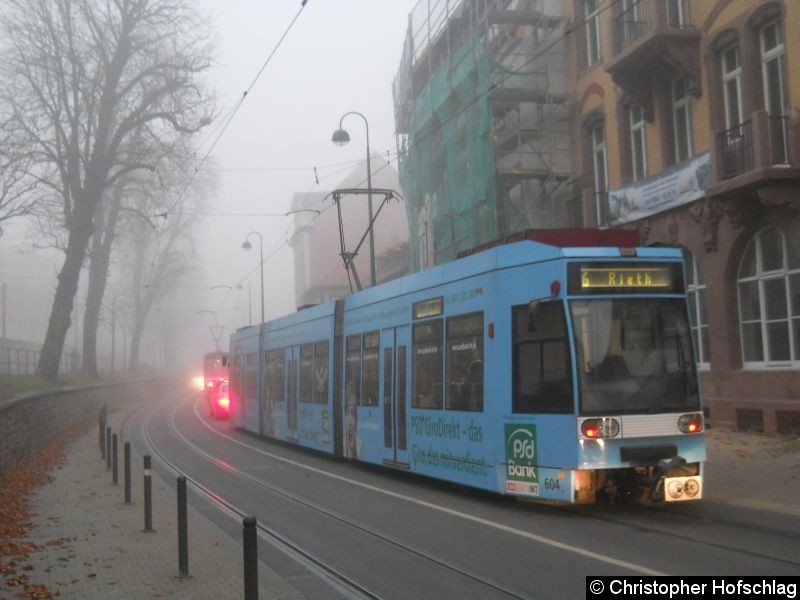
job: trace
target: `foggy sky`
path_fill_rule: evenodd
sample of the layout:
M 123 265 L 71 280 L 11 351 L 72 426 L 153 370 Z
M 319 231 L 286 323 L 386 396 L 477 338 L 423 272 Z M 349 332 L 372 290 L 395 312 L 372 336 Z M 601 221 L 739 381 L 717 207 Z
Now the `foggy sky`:
M 267 319 L 295 310 L 292 255 L 285 238 L 292 225 L 292 217 L 285 217 L 294 193 L 329 190 L 337 186 L 367 155 L 364 121 L 351 115 L 343 122 L 353 141 L 346 147 L 332 145 L 330 138 L 344 112 L 358 111 L 368 117 L 371 151 L 384 157 L 395 149 L 391 84 L 399 64 L 408 15 L 418 0 L 310 0 L 215 147 L 204 168 L 215 168 L 219 182 L 196 238 L 199 269 L 180 281 L 177 295 L 168 303 L 182 311 L 183 346 L 198 355 L 214 347 L 209 327 L 214 321 L 223 327 L 222 345 L 226 347 L 229 334 L 247 322 L 247 290 L 209 289 L 213 286 L 235 286 L 245 275 L 251 279 L 255 320 L 258 310 L 258 237 L 250 236 L 254 248 L 247 252 L 240 247 L 248 232 L 256 230 L 264 237 L 264 255 L 273 255 L 264 264 L 266 311 Z M 212 19 L 218 35 L 217 63 L 207 78 L 220 98 L 220 119 L 227 117 L 257 74 L 299 10 L 301 0 L 202 0 L 200 6 Z M 55 276 L 63 262 L 63 253 L 39 251 L 31 255 L 24 219 L 10 222 L 0 240 L 0 282 L 10 283 L 8 335 L 42 343 L 55 285 Z M 198 162 L 216 139 L 217 132 L 201 134 Z M 99 339 L 101 370 L 108 352 L 108 332 L 100 328 Z M 146 339 L 141 350 L 145 356 L 161 351 L 156 341 Z M 150 317 L 150 326 L 159 329 L 159 315 L 168 311 L 165 305 Z M 68 345 L 79 341 L 74 324 L 67 336 Z M 213 310 L 215 314 L 197 314 L 201 310 Z M 76 303 L 82 312 L 81 292 Z M 312 167 L 317 167 L 318 185 Z

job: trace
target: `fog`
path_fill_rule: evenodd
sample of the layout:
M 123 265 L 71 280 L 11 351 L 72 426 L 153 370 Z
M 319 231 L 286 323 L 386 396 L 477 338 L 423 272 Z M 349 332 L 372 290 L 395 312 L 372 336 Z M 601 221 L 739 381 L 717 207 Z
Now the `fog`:
M 229 335 L 248 321 L 248 284 L 241 279 L 249 277 L 254 322 L 259 321 L 259 237 L 251 235 L 252 250 L 241 249 L 248 232 L 258 232 L 263 238 L 266 319 L 295 310 L 293 257 L 287 241 L 294 229 L 294 216 L 285 216 L 294 194 L 334 190 L 367 156 L 364 121 L 350 116 L 343 122 L 353 141 L 345 147 L 334 146 L 330 138 L 344 112 L 359 111 L 368 119 L 371 153 L 394 159 L 395 147 L 391 83 L 398 66 L 409 14 L 416 0 L 310 0 L 301 11 L 301 1 L 205 0 L 200 5 L 213 22 L 218 41 L 215 64 L 207 79 L 218 95 L 218 120 L 197 136 L 196 165 L 217 179 L 194 237 L 195 249 L 191 270 L 174 283 L 173 293 L 157 303 L 149 317 L 141 348 L 142 362 L 155 367 L 192 367 L 203 353 L 228 343 Z M 34 247 L 42 239 L 24 217 L 4 223 L 0 246 L 0 283 L 6 284 L 3 336 L 38 345 L 43 341 L 63 252 Z M 113 263 L 98 337 L 98 365 L 103 372 L 109 370 L 113 353 L 117 370 L 125 357 L 126 331 L 120 314 L 112 324 L 111 309 L 115 292 L 115 267 Z M 82 312 L 85 306 L 86 263 L 66 344 L 80 352 Z M 225 123 L 262 68 L 263 72 L 225 127 Z M 296 15 L 297 20 L 279 44 Z M 111 349 L 112 329 L 117 340 Z

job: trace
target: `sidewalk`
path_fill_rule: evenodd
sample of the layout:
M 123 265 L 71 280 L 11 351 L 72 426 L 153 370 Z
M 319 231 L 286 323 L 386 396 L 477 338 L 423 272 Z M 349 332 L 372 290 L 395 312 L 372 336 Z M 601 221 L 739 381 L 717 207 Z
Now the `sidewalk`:
M 65 463 L 52 472 L 53 481 L 37 491 L 33 511 L 36 515 L 28 540 L 43 548 L 31 554 L 28 561 L 33 567 L 25 573 L 32 583 L 43 584 L 52 595 L 61 598 L 99 599 L 116 598 L 170 598 L 207 599 L 243 598 L 243 546 L 188 504 L 189 566 L 190 579 L 178 580 L 177 520 L 176 493 L 154 474 L 152 479 L 153 517 L 154 533 L 144 533 L 142 458 L 132 451 L 132 504 L 125 506 L 122 465 L 123 443 L 119 444 L 119 485 L 112 486 L 112 473 L 101 458 L 98 445 L 98 433 L 96 426 L 69 447 Z M 261 561 L 259 567 L 260 598 L 295 600 L 305 597 Z M 109 425 L 117 432 L 124 415 L 118 412 L 109 416 Z M 0 587 L 0 598 L 13 597 L 3 595 L 13 593 L 8 587 Z
M 708 458 L 705 469 L 704 498 L 735 506 L 765 510 L 800 517 L 800 438 L 776 437 L 759 434 L 712 429 L 706 431 L 707 452 Z

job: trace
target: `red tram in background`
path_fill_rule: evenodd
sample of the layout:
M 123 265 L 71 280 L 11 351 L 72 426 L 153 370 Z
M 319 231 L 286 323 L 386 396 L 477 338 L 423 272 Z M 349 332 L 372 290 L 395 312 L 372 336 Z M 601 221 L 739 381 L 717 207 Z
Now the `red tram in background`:
M 228 393 L 228 370 L 229 364 L 228 353 L 224 351 L 216 351 L 205 354 L 203 362 L 204 394 L 210 416 L 217 418 L 228 418 L 230 403 Z

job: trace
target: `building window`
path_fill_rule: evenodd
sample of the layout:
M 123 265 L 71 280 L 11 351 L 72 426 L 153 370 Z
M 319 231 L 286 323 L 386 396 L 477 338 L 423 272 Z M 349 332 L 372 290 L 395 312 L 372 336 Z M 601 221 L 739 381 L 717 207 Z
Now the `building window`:
M 675 151 L 675 162 L 681 162 L 688 159 L 692 156 L 691 119 L 690 97 L 685 78 L 681 77 L 673 81 L 671 87 L 672 113 L 673 128 Z
M 686 276 L 686 285 L 689 307 L 689 316 L 695 352 L 695 359 L 698 367 L 707 369 L 710 365 L 710 354 L 709 331 L 707 315 L 706 286 L 703 276 L 692 253 L 684 249 L 684 260 Z
M 787 366 L 800 359 L 800 257 L 792 245 L 778 229 L 770 228 L 761 231 L 749 242 L 740 264 L 738 280 L 739 307 L 743 360 L 746 366 Z
M 632 168 L 632 173 L 633 181 L 637 181 L 647 176 L 647 158 L 645 132 L 645 125 L 644 112 L 641 104 L 636 103 L 631 105 L 629 109 L 630 127 Z
M 601 62 L 600 45 L 600 13 L 598 5 L 598 0 L 585 0 L 587 60 L 587 65 L 590 67 Z
M 687 0 L 666 0 L 667 10 L 667 22 L 670 27 L 684 27 L 688 25 L 688 6 L 686 6 Z
M 607 148 L 604 123 L 602 121 L 589 128 L 589 133 L 591 142 L 595 197 L 598 225 L 605 225 L 608 223 L 607 190 Z
M 765 107 L 768 114 L 769 124 L 770 144 L 773 164 L 786 164 L 788 160 L 788 153 L 786 127 L 788 119 L 785 66 L 785 49 L 782 29 L 778 21 L 762 28 L 760 34 L 760 43 Z
M 725 124 L 727 130 L 740 126 L 743 121 L 742 98 L 742 71 L 738 44 L 721 51 Z
M 643 17 L 642 0 L 623 0 L 622 7 L 622 14 L 620 20 L 622 27 L 622 36 L 623 34 L 622 47 L 625 48 L 643 36 L 648 26 L 647 20 Z

